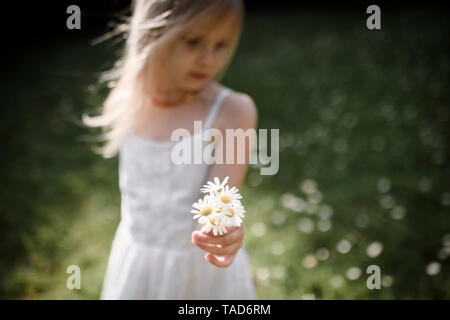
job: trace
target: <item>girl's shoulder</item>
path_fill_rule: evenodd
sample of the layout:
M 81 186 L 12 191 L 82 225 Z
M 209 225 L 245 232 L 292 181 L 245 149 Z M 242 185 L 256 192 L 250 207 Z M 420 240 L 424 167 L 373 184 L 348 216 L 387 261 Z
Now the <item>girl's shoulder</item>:
M 230 88 L 232 92 L 224 100 L 219 115 L 220 127 L 225 128 L 235 128 L 233 129 L 241 128 L 245 130 L 251 128 L 256 128 L 258 116 L 258 113 L 256 105 L 253 99 L 249 94 L 237 91 Z

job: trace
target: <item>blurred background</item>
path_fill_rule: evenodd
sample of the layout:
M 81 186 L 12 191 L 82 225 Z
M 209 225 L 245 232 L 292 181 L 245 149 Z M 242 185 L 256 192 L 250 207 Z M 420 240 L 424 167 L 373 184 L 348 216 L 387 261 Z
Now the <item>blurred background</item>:
M 242 191 L 247 212 L 244 226 L 247 230 L 245 242 L 251 262 L 259 299 L 450 299 L 450 82 L 450 22 L 447 10 L 438 2 L 416 5 L 403 1 L 387 4 L 380 1 L 382 30 L 366 29 L 366 8 L 370 3 L 352 1 L 337 5 L 323 3 L 319 5 L 284 2 L 246 1 L 247 15 L 239 48 L 223 82 L 227 86 L 252 96 L 259 110 L 259 128 L 280 128 L 280 170 L 276 176 L 260 176 L 258 167 L 250 166 Z M 109 30 L 109 23 L 130 1 L 60 1 L 5 8 L 1 89 L 2 101 L 0 131 L 2 144 L 0 197 L 0 299 L 98 299 L 114 232 L 120 217 L 120 196 L 118 184 L 118 158 L 104 159 L 92 152 L 88 143 L 80 141 L 79 136 L 89 133 L 77 124 L 83 112 L 95 112 L 110 88 L 95 85 L 99 73 L 113 66 L 121 42 L 116 39 L 92 46 L 91 41 Z M 78 4 L 82 11 L 81 30 L 66 29 L 67 6 Z M 82 269 L 81 290 L 68 290 L 66 268 L 74 263 Z M 366 283 L 369 265 L 379 265 L 381 272 L 381 290 L 368 290 Z

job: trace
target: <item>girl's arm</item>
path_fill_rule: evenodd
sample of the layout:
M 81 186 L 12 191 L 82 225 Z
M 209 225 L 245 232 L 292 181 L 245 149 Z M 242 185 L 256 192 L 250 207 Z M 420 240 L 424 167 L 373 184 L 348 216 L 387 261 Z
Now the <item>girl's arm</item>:
M 216 176 L 222 181 L 225 177 L 229 176 L 228 185 L 232 187 L 240 188 L 245 178 L 248 168 L 251 147 L 249 142 L 249 138 L 245 137 L 246 143 L 238 145 L 236 138 L 233 146 L 227 146 L 226 132 L 225 129 L 243 129 L 244 132 L 249 129 L 256 129 L 258 117 L 257 110 L 252 98 L 245 94 L 239 93 L 232 93 L 223 103 L 220 118 L 217 122 L 223 125 L 221 129 L 223 140 L 223 159 L 224 164 L 212 164 L 209 172 L 207 181 L 212 181 Z M 214 236 L 212 230 L 208 233 L 198 231 L 200 226 L 197 222 L 197 231 L 192 232 L 192 242 L 207 252 L 205 259 L 217 267 L 228 267 L 232 263 L 237 252 L 243 243 L 244 231 L 243 227 L 227 227 L 227 233 L 221 236 Z M 239 164 L 237 162 L 238 147 L 245 149 L 245 164 Z M 233 164 L 226 164 L 226 154 L 234 147 L 235 159 Z M 216 256 L 223 256 L 222 260 Z

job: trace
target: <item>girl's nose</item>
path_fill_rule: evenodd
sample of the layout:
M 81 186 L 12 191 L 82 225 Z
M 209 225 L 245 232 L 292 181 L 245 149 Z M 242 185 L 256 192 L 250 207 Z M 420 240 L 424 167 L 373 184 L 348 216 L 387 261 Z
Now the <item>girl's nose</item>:
M 198 58 L 199 64 L 206 66 L 212 66 L 215 62 L 216 57 L 215 56 L 214 50 L 210 48 L 205 48 L 201 53 L 199 59 Z

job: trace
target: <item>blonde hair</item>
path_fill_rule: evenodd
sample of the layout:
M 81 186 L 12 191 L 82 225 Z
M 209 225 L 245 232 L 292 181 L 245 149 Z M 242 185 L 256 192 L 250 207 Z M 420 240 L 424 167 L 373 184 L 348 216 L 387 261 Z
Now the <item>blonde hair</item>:
M 240 37 L 244 14 L 244 8 L 242 0 L 133 0 L 130 8 L 133 15 L 121 17 L 122 22 L 116 25 L 114 29 L 95 41 L 96 44 L 119 34 L 126 40 L 123 56 L 115 64 L 113 68 L 102 73 L 99 79 L 99 83 L 108 83 L 108 87 L 113 86 L 103 104 L 100 116 L 91 117 L 84 113 L 82 114 L 82 124 L 88 127 L 101 127 L 103 133 L 93 140 L 106 141 L 105 145 L 99 148 L 93 146 L 93 151 L 108 159 L 115 156 L 120 148 L 124 135 L 131 124 L 135 112 L 141 108 L 145 101 L 144 91 L 149 82 L 143 71 L 154 62 L 163 45 L 174 39 L 185 27 L 194 22 L 196 18 L 204 14 L 226 15 L 233 12 L 238 14 L 238 31 L 225 62 L 224 66 L 215 77 L 217 81 L 221 80 L 234 54 Z M 212 19 L 216 21 L 221 19 Z

